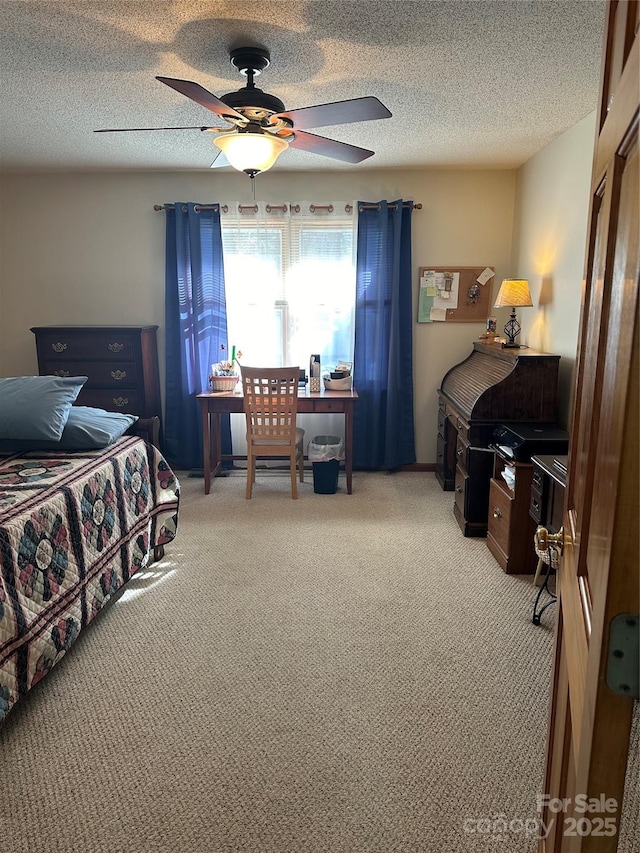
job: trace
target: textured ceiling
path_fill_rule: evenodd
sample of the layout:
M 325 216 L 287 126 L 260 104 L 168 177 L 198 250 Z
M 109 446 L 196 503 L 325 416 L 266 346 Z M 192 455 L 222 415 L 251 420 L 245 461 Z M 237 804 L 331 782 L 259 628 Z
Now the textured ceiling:
M 280 156 L 274 170 L 302 169 L 475 167 L 517 167 L 596 107 L 605 3 L 601 0 L 540 0 L 423 2 L 326 0 L 265 2 L 208 2 L 193 0 L 85 0 L 81 2 L 0 0 L 0 169 L 207 169 L 212 160 L 212 136 L 195 130 L 120 134 L 93 134 L 95 128 L 217 124 L 215 115 L 155 80 L 155 75 L 195 80 L 217 96 L 242 87 L 246 81 L 229 63 L 228 50 L 245 44 L 263 46 L 271 51 L 271 66 L 255 81 L 260 88 L 281 98 L 289 109 L 375 94 L 393 112 L 391 119 L 321 128 L 318 133 L 377 152 L 359 167 L 291 149 Z

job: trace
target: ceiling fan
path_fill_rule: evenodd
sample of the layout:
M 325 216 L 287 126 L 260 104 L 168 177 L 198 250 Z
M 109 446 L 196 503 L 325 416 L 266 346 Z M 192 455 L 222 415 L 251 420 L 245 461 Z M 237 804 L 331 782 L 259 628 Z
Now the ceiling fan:
M 373 151 L 307 132 L 306 128 L 311 128 L 392 117 L 391 113 L 376 97 L 370 96 L 288 110 L 280 99 L 257 88 L 253 79 L 271 64 L 268 50 L 256 47 L 241 47 L 230 51 L 230 63 L 247 78 L 246 86 L 236 91 L 217 97 L 195 82 L 159 76 L 156 79 L 213 112 L 229 124 L 225 127 L 209 127 L 110 128 L 94 131 L 99 133 L 168 130 L 197 130 L 220 134 L 213 142 L 220 150 L 211 165 L 215 167 L 230 165 L 254 178 L 256 174 L 270 168 L 282 152 L 291 147 L 351 163 L 358 163 L 373 155 Z

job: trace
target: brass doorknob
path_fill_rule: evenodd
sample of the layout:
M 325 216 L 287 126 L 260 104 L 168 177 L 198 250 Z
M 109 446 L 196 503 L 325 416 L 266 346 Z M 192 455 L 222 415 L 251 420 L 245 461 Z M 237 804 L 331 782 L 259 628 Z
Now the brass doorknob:
M 563 526 L 561 527 L 558 533 L 551 533 L 544 527 L 540 526 L 536 529 L 535 536 L 535 548 L 541 551 L 546 551 L 552 545 L 558 545 L 561 552 L 563 548 L 565 539 Z

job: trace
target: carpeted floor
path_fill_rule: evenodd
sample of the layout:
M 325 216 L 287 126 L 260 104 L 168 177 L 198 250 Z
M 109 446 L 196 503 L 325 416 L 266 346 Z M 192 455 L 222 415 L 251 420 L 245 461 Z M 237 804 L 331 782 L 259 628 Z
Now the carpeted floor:
M 298 501 L 291 501 L 286 473 L 259 474 L 252 502 L 244 499 L 245 474 L 234 472 L 204 496 L 202 480 L 183 477 L 179 533 L 164 559 L 136 577 L 74 645 L 63 661 L 17 706 L 0 729 L 0 852 L 5 853 L 236 853 L 456 853 L 460 851 L 535 851 L 535 840 L 522 827 L 536 818 L 536 795 L 541 788 L 551 662 L 553 609 L 536 628 L 530 619 L 535 590 L 529 577 L 505 576 L 481 539 L 464 539 L 452 515 L 452 495 L 441 491 L 432 474 L 355 474 L 353 496 L 347 496 L 342 476 L 337 495 L 315 495 L 309 472 Z M 483 831 L 497 815 L 505 817 L 510 829 Z

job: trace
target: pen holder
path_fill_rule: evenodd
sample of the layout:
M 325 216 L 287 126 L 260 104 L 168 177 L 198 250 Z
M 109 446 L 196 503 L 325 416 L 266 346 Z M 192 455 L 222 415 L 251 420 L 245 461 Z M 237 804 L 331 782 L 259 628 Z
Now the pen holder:
M 317 377 L 310 377 L 309 382 L 309 388 L 310 392 L 320 392 L 321 388 L 321 379 L 318 375 Z

